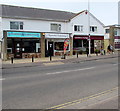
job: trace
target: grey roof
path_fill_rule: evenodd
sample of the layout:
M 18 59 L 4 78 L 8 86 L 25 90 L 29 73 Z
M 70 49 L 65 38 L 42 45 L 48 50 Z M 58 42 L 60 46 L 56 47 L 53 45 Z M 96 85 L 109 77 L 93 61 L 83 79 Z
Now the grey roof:
M 46 9 L 32 8 L 17 6 L 5 5 L 1 5 L 2 11 L 2 17 L 18 18 L 22 18 L 35 19 L 51 20 L 62 21 L 68 21 L 76 15 L 75 13 L 63 11 L 51 10 Z

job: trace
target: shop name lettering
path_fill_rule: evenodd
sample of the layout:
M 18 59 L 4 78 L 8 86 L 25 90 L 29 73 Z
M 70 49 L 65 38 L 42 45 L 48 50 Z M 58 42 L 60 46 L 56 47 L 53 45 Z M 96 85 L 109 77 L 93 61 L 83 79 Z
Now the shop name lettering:
M 28 37 L 26 36 L 30 37 L 29 36 L 33 37 L 31 36 L 36 37 L 40 37 L 40 34 L 30 33 L 8 33 L 8 37 L 16 36 L 19 37 L 17 36 L 22 37 Z
M 56 34 L 46 34 L 46 37 L 68 37 L 68 35 L 64 35 Z

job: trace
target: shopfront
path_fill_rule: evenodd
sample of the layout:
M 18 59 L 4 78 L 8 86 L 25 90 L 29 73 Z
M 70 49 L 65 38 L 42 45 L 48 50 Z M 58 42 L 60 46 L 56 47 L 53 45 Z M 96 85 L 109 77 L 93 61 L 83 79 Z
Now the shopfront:
M 7 37 L 7 58 L 12 58 L 10 57 L 19 58 L 31 58 L 33 56 L 37 58 L 41 57 L 41 33 L 27 32 L 6 32 L 7 34 L 6 33 Z
M 115 36 L 114 39 L 114 43 L 116 51 L 117 49 L 120 50 L 120 36 Z
M 89 47 L 89 40 L 88 42 L 89 37 L 87 36 L 78 35 L 74 35 L 73 40 L 73 50 L 79 50 L 86 51 L 86 48 Z M 99 49 L 100 51 L 101 47 L 103 47 L 103 44 L 104 36 L 90 36 L 91 44 L 91 53 L 94 53 L 95 48 Z
M 52 55 L 53 56 L 59 56 L 63 55 L 64 49 L 64 41 L 67 39 L 69 39 L 69 34 L 64 34 L 50 33 L 45 33 L 45 56 L 50 56 L 50 52 Z M 67 52 L 68 56 L 70 53 L 70 43 L 69 41 L 69 45 L 66 52 Z

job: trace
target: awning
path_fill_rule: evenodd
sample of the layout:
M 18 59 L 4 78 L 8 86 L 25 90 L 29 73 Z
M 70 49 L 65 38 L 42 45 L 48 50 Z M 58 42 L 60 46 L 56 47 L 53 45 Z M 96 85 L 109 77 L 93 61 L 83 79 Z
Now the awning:
M 85 39 L 89 39 L 89 36 L 76 35 L 74 35 L 73 39 L 79 39 L 84 40 Z M 104 40 L 104 36 L 90 36 L 90 39 L 93 40 Z

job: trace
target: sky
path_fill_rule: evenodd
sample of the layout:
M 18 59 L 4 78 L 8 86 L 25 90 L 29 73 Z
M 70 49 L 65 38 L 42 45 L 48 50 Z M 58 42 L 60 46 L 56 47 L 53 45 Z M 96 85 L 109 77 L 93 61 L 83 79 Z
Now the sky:
M 88 11 L 88 1 L 89 1 L 90 12 L 96 17 L 105 25 L 111 25 L 118 24 L 118 1 L 120 1 L 120 0 L 4 0 L 0 0 L 0 4 L 14 5 L 19 6 L 31 7 L 38 8 L 49 9 L 56 10 L 67 11 L 75 13 L 77 13 L 87 9 Z

